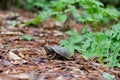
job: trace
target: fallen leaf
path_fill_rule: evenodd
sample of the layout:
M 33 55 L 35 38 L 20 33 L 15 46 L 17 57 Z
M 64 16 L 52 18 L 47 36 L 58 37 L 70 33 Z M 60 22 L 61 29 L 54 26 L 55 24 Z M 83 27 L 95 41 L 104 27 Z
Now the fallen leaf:
M 21 58 L 17 55 L 14 53 L 10 51 L 8 54 L 8 57 L 13 60 L 18 60 L 23 59 Z
M 10 51 L 8 54 L 8 57 L 13 60 L 17 61 L 17 63 L 26 63 L 27 61 L 23 59 L 14 53 Z
M 22 36 L 24 34 L 20 32 L 14 32 L 8 31 L 6 32 L 1 32 L 1 35 L 5 35 L 14 36 Z
M 64 80 L 66 79 L 62 76 L 60 76 L 55 79 L 56 80 Z
M 55 30 L 53 32 L 53 36 L 59 37 L 57 36 L 63 36 L 63 33 L 59 31 Z
M 20 79 L 24 80 L 28 80 L 29 78 L 29 74 L 24 73 L 20 73 L 20 74 L 9 75 L 9 76 L 18 80 L 18 79 L 22 80 Z

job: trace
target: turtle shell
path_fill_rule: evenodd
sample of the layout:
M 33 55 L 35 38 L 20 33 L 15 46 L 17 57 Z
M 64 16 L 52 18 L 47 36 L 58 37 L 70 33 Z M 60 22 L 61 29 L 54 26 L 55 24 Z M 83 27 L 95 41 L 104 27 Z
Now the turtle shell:
M 51 48 L 54 52 L 67 59 L 70 59 L 71 56 L 69 52 L 66 48 L 59 46 L 51 46 Z

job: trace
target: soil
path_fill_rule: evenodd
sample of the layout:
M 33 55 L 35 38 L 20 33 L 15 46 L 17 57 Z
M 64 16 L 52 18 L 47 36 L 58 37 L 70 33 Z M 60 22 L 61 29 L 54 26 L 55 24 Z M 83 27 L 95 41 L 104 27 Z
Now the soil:
M 113 76 L 115 76 L 115 80 L 120 80 L 120 69 L 116 68 L 110 68 L 106 66 L 104 66 L 96 62 L 96 60 L 90 60 L 86 58 L 81 56 L 80 54 L 76 52 L 72 57 L 70 60 L 62 59 L 56 59 L 58 58 L 53 59 L 49 57 L 44 49 L 43 46 L 48 46 L 59 45 L 59 41 L 67 38 L 68 37 L 64 32 L 60 30 L 60 27 L 63 28 L 61 24 L 58 21 L 57 23 L 52 20 L 45 21 L 38 24 L 40 25 L 36 26 L 26 26 L 25 23 L 26 22 L 31 20 L 34 19 L 35 15 L 34 13 L 26 12 L 22 10 L 16 10 L 15 14 L 11 11 L 0 11 L 0 80 L 109 80 L 103 76 L 104 73 L 108 73 Z M 34 39 L 29 41 L 23 38 L 24 34 L 25 36 L 26 34 L 31 36 L 35 38 Z M 81 27 L 83 27 L 83 25 L 73 23 L 78 26 L 75 26 L 72 24 L 76 30 L 81 30 Z M 12 26 L 14 21 L 16 21 L 18 25 L 16 27 Z

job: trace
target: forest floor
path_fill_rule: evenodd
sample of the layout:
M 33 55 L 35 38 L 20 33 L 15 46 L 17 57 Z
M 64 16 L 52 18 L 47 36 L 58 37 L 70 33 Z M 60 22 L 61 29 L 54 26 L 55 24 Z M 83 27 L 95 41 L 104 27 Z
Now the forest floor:
M 15 16 L 13 12 L 14 11 L 0 11 L 0 80 L 109 80 L 106 78 L 104 77 L 104 73 L 108 73 L 112 75 L 110 76 L 115 76 L 115 79 L 113 80 L 120 80 L 120 69 L 116 68 L 109 68 L 102 65 L 101 65 L 94 60 L 89 60 L 80 56 L 81 55 L 77 53 L 74 55 L 73 56 L 71 60 L 59 59 L 49 59 L 47 55 L 46 56 L 46 52 L 43 47 L 43 46 L 48 45 L 48 46 L 59 45 L 59 41 L 67 38 L 64 32 L 60 31 L 57 25 L 61 25 L 56 23 L 55 23 L 51 20 L 44 22 L 40 23 L 37 27 L 35 26 L 29 26 L 31 27 L 25 26 L 25 22 L 30 20 L 34 18 L 34 14 L 28 13 L 30 12 L 25 12 L 21 10 L 17 10 Z M 34 37 L 36 39 L 31 41 L 24 40 L 26 39 L 22 37 L 27 34 Z M 13 27 L 15 21 L 19 24 L 15 27 Z M 81 27 L 75 26 L 74 27 L 81 29 Z M 110 80 L 112 80 L 113 79 L 108 79 Z

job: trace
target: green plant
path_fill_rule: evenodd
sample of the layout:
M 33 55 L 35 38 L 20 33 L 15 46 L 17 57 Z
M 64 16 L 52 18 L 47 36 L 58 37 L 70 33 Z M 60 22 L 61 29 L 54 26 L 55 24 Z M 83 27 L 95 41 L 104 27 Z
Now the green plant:
M 98 0 L 100 1 L 106 5 L 113 5 L 117 7 L 119 7 L 120 5 L 120 0 L 114 0 L 114 3 L 113 0 Z
M 24 1 L 20 0 L 19 2 L 18 0 L 18 5 L 16 6 L 24 8 L 28 10 L 32 10 L 36 9 L 40 10 L 47 9 L 52 6 L 51 2 L 53 1 L 49 0 L 26 0 Z M 58 0 L 56 0 L 56 1 L 57 1 Z M 27 4 L 27 5 L 26 6 L 26 4 Z
M 102 76 L 106 79 L 109 80 L 116 80 L 114 75 L 112 75 L 108 73 L 104 72 Z
M 19 24 L 15 21 L 12 21 L 11 24 L 14 28 L 15 27 Z
M 51 6 L 49 6 L 41 12 L 39 14 L 35 20 L 37 20 L 37 22 L 38 22 L 51 18 L 49 17 L 54 17 L 56 22 L 58 19 L 61 23 L 65 23 L 68 19 L 71 19 L 70 16 L 73 16 L 74 20 L 76 20 L 76 21 L 84 23 L 89 24 L 94 27 L 95 30 L 97 30 L 100 28 L 97 26 L 102 25 L 104 25 L 108 23 L 112 20 L 117 21 L 120 16 L 120 12 L 112 6 L 108 6 L 107 8 L 104 8 L 104 5 L 100 2 L 97 0 L 59 0 L 55 1 L 50 1 L 51 5 L 50 3 Z M 47 17 L 46 18 L 46 13 L 49 16 Z M 31 24 L 32 23 L 34 23 L 34 19 L 33 22 L 31 20 Z M 40 19 L 38 20 L 37 18 L 39 17 Z M 35 24 L 37 24 L 36 22 Z
M 60 44 L 69 50 L 72 55 L 75 52 L 73 51 L 77 51 L 83 55 L 89 58 L 93 58 L 97 57 L 98 61 L 102 64 L 106 64 L 112 67 L 116 67 L 114 66 L 120 67 L 120 45 L 119 47 L 120 43 L 120 23 L 119 23 L 115 25 L 113 25 L 111 30 L 107 30 L 103 32 L 89 32 L 87 29 L 87 27 L 81 34 L 81 35 L 76 32 L 72 31 L 69 31 L 66 33 L 72 36 L 67 40 L 64 40 L 60 41 Z
M 23 36 L 23 39 L 28 41 L 35 40 L 35 38 L 31 36 L 26 34 L 26 35 Z

